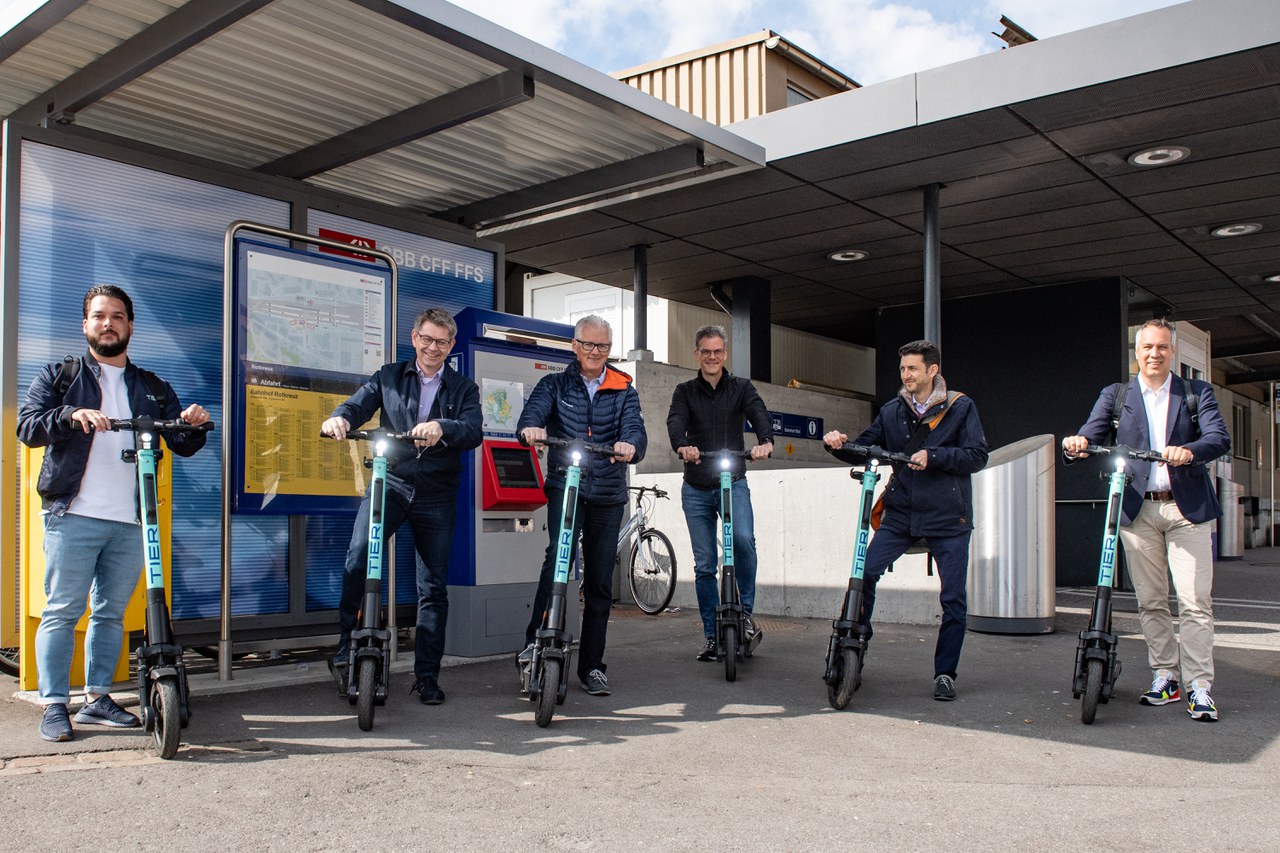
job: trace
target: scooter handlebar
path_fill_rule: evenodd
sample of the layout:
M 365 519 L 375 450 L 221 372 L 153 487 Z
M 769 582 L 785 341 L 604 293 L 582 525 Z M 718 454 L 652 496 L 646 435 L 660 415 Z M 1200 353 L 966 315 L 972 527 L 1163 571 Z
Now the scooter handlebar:
M 140 417 L 128 419 L 110 419 L 111 431 L 161 431 L 184 432 L 206 432 L 214 430 L 216 425 L 211 421 L 207 421 L 199 425 L 192 425 L 180 419 L 166 420 L 156 420 L 149 417 Z
M 376 441 L 380 440 L 413 441 L 415 437 L 410 433 L 401 433 L 387 432 L 380 430 L 349 430 L 344 437 L 349 440 L 361 440 Z M 334 437 L 320 431 L 321 437 L 328 438 Z
M 1105 446 L 1089 444 L 1082 452 L 1086 454 L 1109 455 L 1117 455 L 1146 462 L 1167 462 L 1164 456 L 1158 452 L 1137 449 L 1119 445 L 1115 446 Z
M 865 460 L 874 459 L 881 461 L 905 465 L 910 465 L 911 457 L 907 454 L 889 451 L 875 445 L 867 446 L 852 444 L 845 444 L 839 448 L 831 448 L 824 445 L 830 454 L 848 464 L 862 464 Z
M 604 456 L 618 457 L 622 455 L 614 450 L 612 446 L 592 443 L 580 440 L 563 439 L 548 437 L 530 442 L 526 440 L 522 434 L 518 434 L 518 440 L 521 445 L 539 444 L 549 447 L 561 447 L 577 449 Z

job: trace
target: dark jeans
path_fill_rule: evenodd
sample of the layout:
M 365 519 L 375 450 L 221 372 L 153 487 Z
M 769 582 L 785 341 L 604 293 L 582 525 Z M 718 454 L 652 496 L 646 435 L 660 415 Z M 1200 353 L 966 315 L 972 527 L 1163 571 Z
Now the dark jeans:
M 967 606 L 966 593 L 970 531 L 948 537 L 928 537 L 928 546 L 937 567 L 941 583 L 940 601 L 942 608 L 942 619 L 935 649 L 935 676 L 944 674 L 955 678 L 966 629 Z M 887 570 L 917 539 L 883 527 L 874 534 L 867 552 L 863 591 L 864 596 L 862 624 L 869 630 L 875 599 L 876 584 Z
M 437 678 L 444 649 L 448 607 L 447 581 L 449 561 L 456 516 L 456 493 L 450 490 L 448 502 L 439 501 L 442 495 L 433 494 L 430 503 L 420 498 L 412 500 L 388 487 L 386 493 L 383 520 L 385 542 L 407 519 L 411 527 L 416 553 L 418 607 L 417 611 L 414 672 L 415 679 Z M 344 567 L 343 586 L 339 609 L 341 636 L 339 651 L 345 651 L 362 602 L 366 573 L 370 501 L 367 493 L 360 505 Z M 388 575 L 384 567 L 384 583 Z
M 603 659 L 606 644 L 607 626 L 612 600 L 613 572 L 619 531 L 626 504 L 593 504 L 579 498 L 575 521 L 574 542 L 580 535 L 582 542 L 584 607 L 577 668 L 578 677 L 583 681 L 592 669 L 607 671 Z M 541 627 L 550 596 L 563 511 L 564 490 L 547 487 L 549 541 L 543 563 L 530 621 L 526 631 L 526 643 L 532 642 L 536 631 Z M 574 601 L 571 595 L 566 603 L 572 606 Z

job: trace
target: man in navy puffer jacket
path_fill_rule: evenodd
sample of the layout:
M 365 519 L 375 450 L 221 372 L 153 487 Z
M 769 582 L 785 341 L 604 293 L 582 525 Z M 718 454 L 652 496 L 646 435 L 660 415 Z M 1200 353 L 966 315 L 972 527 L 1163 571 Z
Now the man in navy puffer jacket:
M 948 702 L 955 698 L 954 682 L 966 628 L 969 543 L 973 527 L 971 475 L 986 466 L 988 447 L 975 405 L 968 396 L 949 397 L 941 371 L 938 345 L 922 339 L 900 347 L 901 392 L 881 408 L 873 424 L 854 440 L 856 445 L 881 447 L 894 452 L 904 452 L 918 429 L 926 430 L 922 443 L 911 455 L 911 466 L 897 466 L 884 492 L 884 515 L 866 554 L 862 622 L 869 632 L 877 582 L 891 564 L 919 539 L 926 539 L 940 576 L 942 620 L 935 649 L 934 699 Z M 837 449 L 849 439 L 846 434 L 834 430 L 823 437 L 827 445 Z M 942 420 L 933 420 L 945 410 Z
M 612 574 L 617 538 L 627 500 L 626 463 L 638 463 L 644 456 L 647 440 L 639 399 L 630 377 L 606 364 L 612 343 L 610 325 L 601 317 L 592 315 L 577 321 L 572 347 L 577 360 L 560 373 L 546 376 L 538 382 L 524 407 L 516 429 L 528 443 L 544 438 L 573 439 L 612 446 L 618 455 L 613 458 L 590 454 L 583 461 L 576 520 L 582 540 L 584 607 L 577 673 L 584 689 L 594 696 L 610 693 L 603 660 L 609 611 L 612 603 Z M 563 447 L 549 450 L 544 490 L 548 500 L 548 544 L 526 634 L 527 647 L 519 661 L 531 659 L 533 637 L 540 626 L 550 596 L 569 458 Z

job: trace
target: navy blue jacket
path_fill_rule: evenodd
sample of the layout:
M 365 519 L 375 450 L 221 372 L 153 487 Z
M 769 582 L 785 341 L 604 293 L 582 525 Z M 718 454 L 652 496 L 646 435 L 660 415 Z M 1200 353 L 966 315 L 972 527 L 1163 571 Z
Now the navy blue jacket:
M 884 513 L 881 526 L 900 533 L 916 537 L 958 535 L 973 528 L 971 475 L 985 467 L 988 456 L 988 447 L 975 404 L 967 395 L 957 398 L 941 421 L 927 436 L 922 446 L 928 453 L 928 466 L 921 472 L 897 465 L 884 493 Z M 904 452 L 921 419 L 911 405 L 899 395 L 884 405 L 871 425 L 853 443 L 861 445 L 875 445 L 894 452 Z M 940 401 L 925 411 L 924 420 L 934 417 L 945 403 Z
M 638 395 L 627 374 L 607 366 L 603 383 L 593 399 L 588 394 L 576 360 L 560 373 L 547 375 L 539 381 L 525 404 L 517 426 L 517 433 L 528 427 L 544 428 L 551 438 L 576 439 L 611 446 L 621 440 L 637 448 L 631 464 L 642 461 L 647 447 L 647 438 Z M 579 494 L 586 500 L 602 504 L 622 503 L 627 500 L 626 465 L 596 454 L 588 454 L 583 467 Z M 551 448 L 548 453 L 545 488 L 563 489 L 569 460 L 568 453 L 564 448 Z
M 1196 524 L 1220 517 L 1221 509 L 1205 464 L 1227 454 L 1231 448 L 1230 436 L 1220 412 L 1211 384 L 1190 379 L 1191 391 L 1197 398 L 1198 431 L 1193 424 L 1186 406 L 1184 380 L 1174 374 L 1170 384 L 1166 445 L 1185 447 L 1193 453 L 1193 464 L 1168 468 L 1174 500 L 1185 519 Z M 1144 450 L 1151 449 L 1146 412 L 1139 377 L 1129 381 L 1115 440 L 1117 444 Z M 1115 395 L 1121 386 L 1118 382 L 1103 389 L 1087 420 L 1077 433 L 1095 444 L 1105 443 L 1110 436 Z M 1133 476 L 1124 493 L 1122 503 L 1122 524 L 1128 526 L 1139 512 L 1149 485 L 1151 463 L 1131 459 L 1126 468 Z
M 32 382 L 19 412 L 17 434 L 19 440 L 29 447 L 48 446 L 37 482 L 37 488 L 44 509 L 58 516 L 62 516 L 79 492 L 92 445 L 93 433 L 87 434 L 70 419 L 76 409 L 101 409 L 102 399 L 100 383 L 101 365 L 87 352 L 81 359 L 80 369 L 59 402 L 57 386 L 63 362 L 56 362 L 43 367 Z M 163 412 L 138 366 L 127 360 L 124 376 L 133 416 L 169 420 L 177 419 L 184 408 L 173 388 L 161 379 L 167 398 Z M 170 450 L 180 456 L 189 457 L 205 445 L 205 432 L 163 432 L 163 437 Z M 136 480 L 133 491 L 136 499 Z
M 401 491 L 413 496 L 412 484 L 419 475 L 433 478 L 433 492 L 443 500 L 454 501 L 461 467 L 461 454 L 480 445 L 482 440 L 482 416 L 477 383 L 444 364 L 441 369 L 443 374 L 432 412 L 442 429 L 442 441 L 433 447 L 411 450 L 409 445 L 393 446 L 389 453 L 388 476 Z M 333 411 L 332 416 L 345 418 L 353 429 L 360 428 L 381 409 L 380 427 L 392 432 L 409 432 L 418 422 L 420 383 L 414 359 L 385 365 L 376 372 L 350 397 Z

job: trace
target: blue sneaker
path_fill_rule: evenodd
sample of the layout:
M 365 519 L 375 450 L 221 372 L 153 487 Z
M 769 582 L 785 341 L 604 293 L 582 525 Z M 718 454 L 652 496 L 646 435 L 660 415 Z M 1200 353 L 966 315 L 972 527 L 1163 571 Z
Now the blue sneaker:
M 107 726 L 111 727 L 126 728 L 139 727 L 141 723 L 138 717 L 122 708 L 108 695 L 103 695 L 94 701 L 83 705 L 74 718 L 75 723 Z
M 1160 670 L 1155 673 L 1152 684 L 1149 690 L 1140 695 L 1139 700 L 1140 704 L 1155 706 L 1165 705 L 1180 700 L 1181 696 L 1178 680 L 1165 670 Z
M 1191 687 L 1188 698 L 1188 712 L 1192 719 L 1199 721 L 1218 721 L 1218 713 L 1209 691 L 1209 683 L 1201 681 L 1193 681 Z
M 39 727 L 39 735 L 46 741 L 64 742 L 72 740 L 74 735 L 68 713 L 67 705 L 63 703 L 45 705 L 43 717 Z

